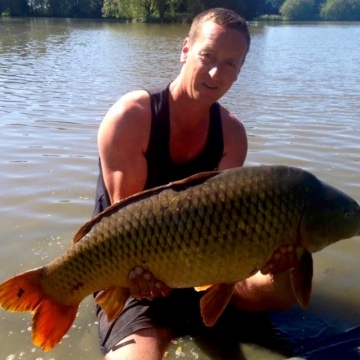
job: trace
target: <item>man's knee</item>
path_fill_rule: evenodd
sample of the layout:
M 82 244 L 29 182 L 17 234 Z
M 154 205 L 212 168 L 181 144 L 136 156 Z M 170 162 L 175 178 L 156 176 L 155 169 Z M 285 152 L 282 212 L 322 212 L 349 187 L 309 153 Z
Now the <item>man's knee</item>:
M 119 341 L 105 357 L 105 360 L 138 360 L 142 359 L 151 360 L 161 360 L 163 357 L 166 349 L 171 339 L 171 331 L 163 328 L 150 328 L 148 329 L 143 329 L 136 332 Z
M 263 275 L 259 272 L 252 277 L 236 284 L 234 294 L 232 301 L 233 305 L 243 311 L 265 311 L 271 309 L 287 310 L 293 306 L 296 302 L 290 281 L 290 272 L 287 271 L 280 274 L 274 275 Z

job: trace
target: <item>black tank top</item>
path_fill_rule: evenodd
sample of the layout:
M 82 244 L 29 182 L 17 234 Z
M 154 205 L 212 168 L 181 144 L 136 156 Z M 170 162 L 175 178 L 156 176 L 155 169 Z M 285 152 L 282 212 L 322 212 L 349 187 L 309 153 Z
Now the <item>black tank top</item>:
M 170 128 L 169 105 L 169 85 L 165 89 L 148 91 L 151 99 L 151 126 L 150 137 L 148 147 L 144 155 L 147 162 L 147 178 L 144 190 L 184 178 L 199 172 L 216 170 L 223 155 L 223 136 L 220 111 L 220 107 L 218 103 L 214 103 L 210 109 L 210 121 L 207 140 L 205 146 L 198 156 L 189 162 L 180 164 L 172 162 L 170 151 Z M 105 185 L 102 173 L 101 164 L 99 159 L 99 174 L 96 191 L 95 206 L 93 216 L 107 208 L 111 203 Z

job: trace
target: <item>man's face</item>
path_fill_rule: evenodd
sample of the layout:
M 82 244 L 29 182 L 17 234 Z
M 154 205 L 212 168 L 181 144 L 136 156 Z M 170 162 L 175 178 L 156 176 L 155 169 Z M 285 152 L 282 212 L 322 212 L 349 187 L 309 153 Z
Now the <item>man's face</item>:
M 187 37 L 184 42 L 182 50 L 181 59 L 184 67 L 187 91 L 189 96 L 194 99 L 206 101 L 210 104 L 220 99 L 226 93 L 237 78 L 244 60 L 248 47 L 245 36 L 236 30 L 226 29 L 213 22 L 209 21 L 203 24 L 198 37 L 192 44 Z

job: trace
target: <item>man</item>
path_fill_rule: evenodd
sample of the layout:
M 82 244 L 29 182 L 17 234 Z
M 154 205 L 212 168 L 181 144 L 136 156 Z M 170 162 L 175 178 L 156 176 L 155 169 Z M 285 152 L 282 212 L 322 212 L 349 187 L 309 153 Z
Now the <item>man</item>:
M 216 102 L 227 92 L 238 77 L 250 45 L 250 38 L 246 22 L 233 11 L 218 8 L 204 12 L 194 19 L 189 35 L 183 42 L 181 57 L 182 68 L 177 78 L 163 89 L 150 91 L 140 90 L 126 94 L 110 109 L 100 126 L 98 140 L 100 159 L 100 174 L 98 183 L 95 213 L 128 196 L 146 189 L 180 179 L 201 171 L 222 170 L 243 165 L 247 152 L 247 140 L 244 126 L 237 118 Z M 161 360 L 171 338 L 183 332 L 191 331 L 202 326 L 199 314 L 199 295 L 192 289 L 177 289 L 172 291 L 142 268 L 138 267 L 129 273 L 130 288 L 133 296 L 118 319 L 109 324 L 103 311 L 98 307 L 100 335 L 105 359 Z M 230 307 L 250 311 L 261 311 L 271 308 L 287 308 L 295 302 L 290 288 L 288 273 L 275 276 L 258 274 L 236 286 Z

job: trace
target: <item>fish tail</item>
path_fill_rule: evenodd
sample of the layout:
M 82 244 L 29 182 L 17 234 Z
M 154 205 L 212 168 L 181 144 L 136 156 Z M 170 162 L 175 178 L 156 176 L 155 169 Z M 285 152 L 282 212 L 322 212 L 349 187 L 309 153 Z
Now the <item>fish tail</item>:
M 64 335 L 68 330 L 76 317 L 78 306 L 70 306 L 61 304 L 45 293 L 41 284 L 41 278 L 45 268 L 40 268 L 28 271 L 14 277 L 0 284 L 0 307 L 6 310 L 14 312 L 29 312 L 33 313 L 32 326 L 32 338 L 34 345 L 41 347 L 45 351 L 50 350 L 59 343 Z

